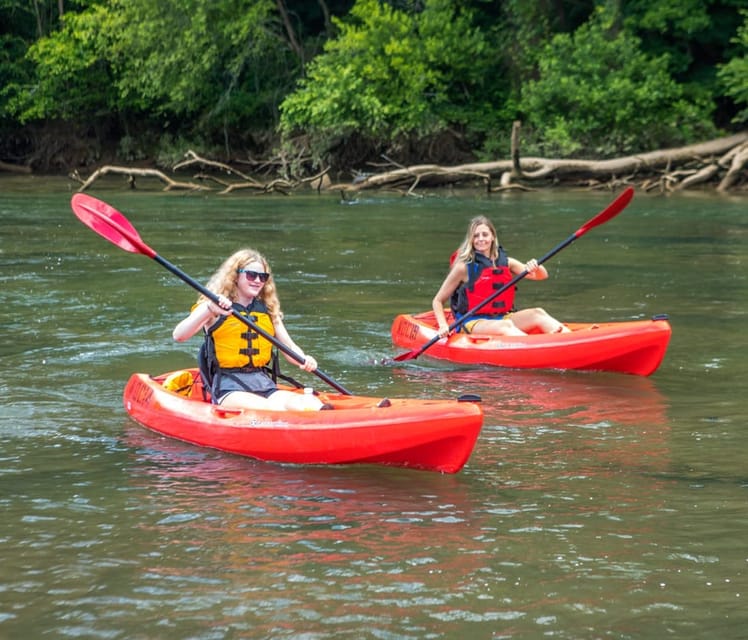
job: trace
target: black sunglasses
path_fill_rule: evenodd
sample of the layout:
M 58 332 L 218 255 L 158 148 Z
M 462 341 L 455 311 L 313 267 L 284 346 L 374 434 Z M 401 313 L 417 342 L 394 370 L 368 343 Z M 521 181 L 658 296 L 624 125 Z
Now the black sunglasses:
M 270 274 L 265 272 L 258 272 L 253 270 L 243 269 L 237 269 L 237 273 L 244 273 L 248 281 L 253 281 L 259 279 L 261 283 L 266 283 L 268 279 Z

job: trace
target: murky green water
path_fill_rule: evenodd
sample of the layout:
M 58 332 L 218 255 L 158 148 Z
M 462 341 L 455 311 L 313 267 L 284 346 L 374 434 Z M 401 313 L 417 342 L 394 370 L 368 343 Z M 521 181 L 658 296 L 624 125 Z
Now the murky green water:
M 126 214 L 148 245 L 202 282 L 226 255 L 244 244 L 258 247 L 272 260 L 290 333 L 329 375 L 357 394 L 445 398 L 469 391 L 483 396 L 486 423 L 470 461 L 457 476 L 365 466 L 315 468 L 261 463 L 162 439 L 129 421 L 121 405 L 121 390 L 132 371 L 158 373 L 191 364 L 198 342 L 176 345 L 169 333 L 194 300 L 194 292 L 149 258 L 121 251 L 80 224 L 70 210 L 71 184 L 33 179 L 0 181 L 0 259 L 2 284 L 0 374 L 0 637 L 14 638 L 517 638 L 744 638 L 748 622 L 748 401 L 745 394 L 748 352 L 746 329 L 748 199 L 689 194 L 665 199 L 639 193 L 623 214 L 581 238 L 547 263 L 551 280 L 520 286 L 520 305 L 541 305 L 565 320 L 622 320 L 668 313 L 675 332 L 664 364 L 651 378 L 591 373 L 472 370 L 421 359 L 401 364 L 382 364 L 395 353 L 388 331 L 396 313 L 426 309 L 471 216 L 484 212 L 493 218 L 511 255 L 523 259 L 544 254 L 608 204 L 613 195 L 559 191 L 491 196 L 442 192 L 419 200 L 369 193 L 348 204 L 328 196 L 228 197 L 125 191 L 116 184 L 91 192 Z

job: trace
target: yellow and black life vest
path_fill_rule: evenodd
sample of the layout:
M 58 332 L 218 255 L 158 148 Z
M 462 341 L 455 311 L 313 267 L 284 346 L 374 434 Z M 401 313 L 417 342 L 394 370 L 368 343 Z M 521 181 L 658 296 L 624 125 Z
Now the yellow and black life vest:
M 253 330 L 247 325 L 232 315 L 222 317 L 207 330 L 206 339 L 212 339 L 216 358 L 218 365 L 221 369 L 256 368 L 264 367 L 271 362 L 273 345 L 270 341 Z M 275 335 L 274 326 L 271 318 L 264 303 L 255 298 L 247 308 L 235 302 L 233 308 L 270 335 Z

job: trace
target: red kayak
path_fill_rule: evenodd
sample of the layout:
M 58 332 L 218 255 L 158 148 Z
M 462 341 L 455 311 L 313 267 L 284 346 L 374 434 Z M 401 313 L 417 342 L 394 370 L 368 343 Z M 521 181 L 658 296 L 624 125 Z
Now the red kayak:
M 424 355 L 456 363 L 530 369 L 566 369 L 607 371 L 647 376 L 652 374 L 663 360 L 671 335 L 671 327 L 666 316 L 656 316 L 651 320 L 599 323 L 566 323 L 571 333 L 535 334 L 517 337 L 458 332 L 437 341 L 425 351 Z M 418 349 L 437 335 L 437 325 L 432 311 L 422 313 L 397 315 L 391 327 L 392 340 L 396 346 L 406 349 Z M 455 320 L 451 311 L 446 310 L 449 325 Z
M 199 374 L 195 368 L 154 377 L 141 373 L 133 374 L 125 387 L 123 399 L 127 413 L 142 425 L 160 434 L 198 445 L 268 461 L 303 464 L 338 464 L 363 463 L 387 465 L 455 474 L 465 465 L 474 447 L 483 423 L 483 412 L 473 396 L 460 400 L 390 399 L 319 393 L 321 400 L 334 406 L 332 411 L 280 411 L 223 409 L 204 400 Z M 300 393 L 304 391 L 278 385 Z

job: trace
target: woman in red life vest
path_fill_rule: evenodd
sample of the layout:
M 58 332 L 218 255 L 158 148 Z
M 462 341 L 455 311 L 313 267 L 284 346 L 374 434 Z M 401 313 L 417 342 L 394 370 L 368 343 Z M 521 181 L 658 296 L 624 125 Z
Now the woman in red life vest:
M 452 258 L 451 269 L 434 298 L 432 304 L 439 328 L 439 335 L 443 337 L 449 334 L 449 326 L 443 309 L 448 300 L 457 320 L 515 277 L 527 269 L 526 279 L 541 280 L 548 278 L 547 270 L 533 258 L 525 264 L 507 255 L 498 243 L 494 225 L 484 216 L 478 216 L 470 222 L 464 241 Z M 464 323 L 458 327 L 458 331 L 499 335 L 519 336 L 535 332 L 547 333 L 568 332 L 568 328 L 540 307 L 514 310 L 514 286 L 481 308 Z

